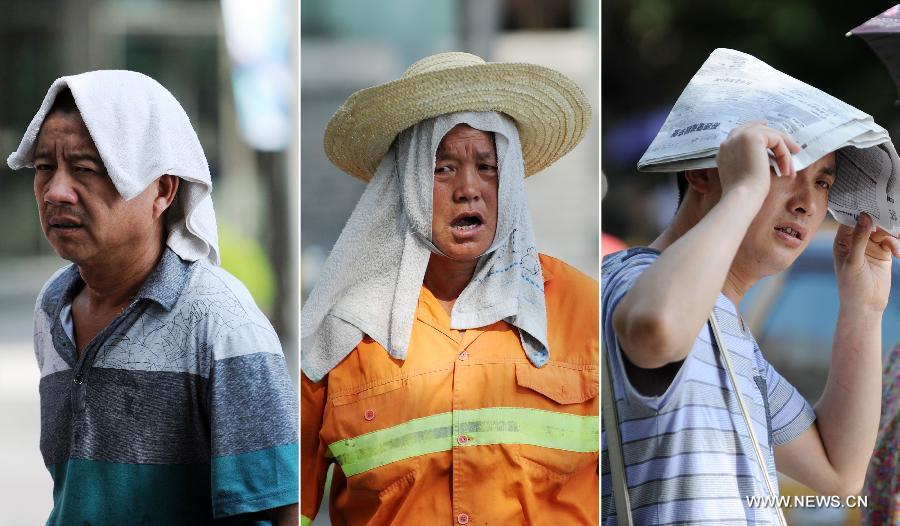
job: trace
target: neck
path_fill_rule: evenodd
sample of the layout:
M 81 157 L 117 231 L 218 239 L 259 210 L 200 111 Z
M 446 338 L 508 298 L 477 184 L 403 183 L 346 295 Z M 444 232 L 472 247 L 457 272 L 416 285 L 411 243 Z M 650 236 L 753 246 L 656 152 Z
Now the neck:
M 722 291 L 725 296 L 734 303 L 735 307 L 738 307 L 743 297 L 746 293 L 761 277 L 752 277 L 740 271 L 737 265 L 733 263 L 728 272 Z
M 120 258 L 111 258 L 98 262 L 78 265 L 80 274 L 85 283 L 86 298 L 93 309 L 121 308 L 131 303 L 140 288 L 155 268 L 161 257 L 165 246 L 154 244 Z
M 452 312 L 452 307 L 456 300 L 471 280 L 474 273 L 478 260 L 461 261 L 452 259 L 436 254 L 431 254 L 425 274 L 424 284 L 441 303 L 448 312 Z

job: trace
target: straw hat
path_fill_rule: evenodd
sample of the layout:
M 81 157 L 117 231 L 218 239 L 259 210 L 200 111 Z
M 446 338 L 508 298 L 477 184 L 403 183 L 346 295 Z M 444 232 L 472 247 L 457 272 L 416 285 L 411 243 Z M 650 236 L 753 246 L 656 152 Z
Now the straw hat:
M 330 119 L 325 131 L 324 146 L 329 159 L 342 170 L 365 181 L 370 180 L 397 134 L 420 121 L 443 114 L 461 111 L 498 111 L 510 116 L 517 124 L 523 151 L 525 175 L 529 176 L 547 167 L 575 147 L 584 136 L 591 116 L 591 109 L 581 89 L 570 79 L 555 70 L 536 65 L 523 63 L 487 63 L 479 57 L 467 53 L 450 52 L 428 56 L 409 67 L 399 80 L 354 92 Z

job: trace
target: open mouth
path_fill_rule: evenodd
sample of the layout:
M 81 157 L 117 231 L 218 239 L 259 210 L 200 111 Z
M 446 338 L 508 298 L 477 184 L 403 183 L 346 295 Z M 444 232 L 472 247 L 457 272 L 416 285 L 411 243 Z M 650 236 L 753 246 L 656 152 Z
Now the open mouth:
M 802 241 L 803 236 L 801 232 L 789 226 L 776 226 L 775 230 L 783 233 L 787 235 L 795 238 Z
M 482 225 L 483 221 L 479 213 L 473 212 L 471 213 L 466 213 L 458 215 L 450 224 L 451 228 L 461 231 L 467 231 L 472 230 Z

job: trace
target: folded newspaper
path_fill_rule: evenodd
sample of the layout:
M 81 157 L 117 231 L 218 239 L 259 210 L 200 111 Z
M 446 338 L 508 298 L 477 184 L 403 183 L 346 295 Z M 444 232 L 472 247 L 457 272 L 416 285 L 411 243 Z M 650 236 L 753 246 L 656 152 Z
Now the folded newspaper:
M 838 222 L 852 226 L 861 212 L 867 212 L 876 223 L 896 237 L 900 232 L 897 203 L 900 198 L 897 178 L 900 160 L 887 131 L 876 123 L 871 116 L 820 90 L 782 73 L 750 55 L 721 47 L 712 53 L 681 94 L 658 134 L 638 163 L 638 170 L 649 172 L 668 172 L 715 167 L 718 148 L 731 130 L 740 125 L 755 120 L 766 120 L 770 127 L 785 132 L 803 148 L 791 158 L 798 172 L 831 151 L 837 151 L 837 178 L 829 193 L 829 210 Z

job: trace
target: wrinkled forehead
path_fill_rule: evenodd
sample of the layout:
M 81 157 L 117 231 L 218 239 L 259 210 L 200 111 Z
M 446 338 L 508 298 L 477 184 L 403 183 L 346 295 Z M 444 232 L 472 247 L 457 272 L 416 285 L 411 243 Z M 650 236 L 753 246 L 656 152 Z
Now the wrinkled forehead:
M 102 161 L 99 153 L 87 127 L 84 122 L 80 112 L 76 109 L 70 110 L 55 108 L 49 112 L 41 125 L 30 154 L 31 160 L 55 156 L 57 150 L 62 147 L 71 154 L 76 153 L 93 155 L 98 161 Z
M 453 137 L 457 134 L 472 136 L 490 136 L 495 155 L 503 156 L 505 149 L 517 132 L 514 121 L 504 114 L 497 112 L 458 112 L 446 114 L 424 121 L 419 124 L 433 126 L 432 141 L 432 147 L 435 153 L 448 137 Z
M 461 123 L 455 125 L 445 133 L 438 144 L 437 153 L 439 155 L 457 141 L 472 141 L 485 145 L 489 145 L 492 154 L 496 154 L 495 132 L 482 130 L 473 127 L 466 123 Z

